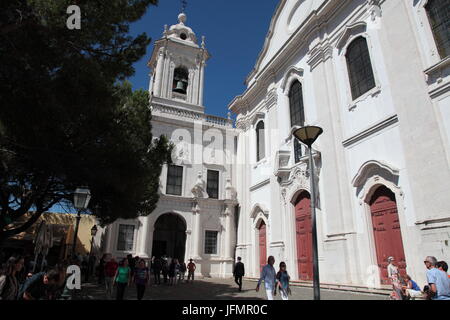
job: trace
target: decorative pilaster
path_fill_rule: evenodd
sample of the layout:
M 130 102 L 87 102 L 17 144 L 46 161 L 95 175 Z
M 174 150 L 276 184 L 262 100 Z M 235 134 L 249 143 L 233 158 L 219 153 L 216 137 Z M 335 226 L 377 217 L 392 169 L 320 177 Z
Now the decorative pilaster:
M 193 238 L 193 242 L 192 249 L 193 259 L 197 260 L 201 259 L 199 254 L 200 250 L 199 249 L 201 241 L 200 240 L 200 208 L 197 201 L 194 201 L 192 211 L 194 217 Z

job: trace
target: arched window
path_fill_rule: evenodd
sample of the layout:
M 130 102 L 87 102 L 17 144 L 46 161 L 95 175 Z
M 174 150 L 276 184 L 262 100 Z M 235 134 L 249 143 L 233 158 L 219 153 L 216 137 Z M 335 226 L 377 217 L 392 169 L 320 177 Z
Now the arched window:
M 262 121 L 258 122 L 258 123 L 256 127 L 257 153 L 257 161 L 259 161 L 265 157 L 265 147 L 264 128 L 264 122 Z
M 450 0 L 429 0 L 425 7 L 430 23 L 433 34 L 438 51 L 441 58 L 444 58 L 450 55 Z
M 360 36 L 351 42 L 347 49 L 346 58 L 348 69 L 352 98 L 355 99 L 371 89 L 375 86 L 375 82 L 366 39 Z
M 302 90 L 302 86 L 300 82 L 296 80 L 291 86 L 289 93 L 290 115 L 291 127 L 297 125 L 303 127 L 305 121 L 304 110 Z
M 291 126 L 292 127 L 297 125 L 303 128 L 305 120 L 303 100 L 302 90 L 302 86 L 300 82 L 296 80 L 291 86 L 289 93 L 290 114 Z M 294 138 L 294 157 L 295 163 L 299 162 L 302 155 L 302 151 L 301 144 Z
M 188 82 L 188 72 L 186 68 L 182 67 L 178 67 L 174 70 L 173 85 L 172 91 L 177 93 L 186 94 L 187 90 Z

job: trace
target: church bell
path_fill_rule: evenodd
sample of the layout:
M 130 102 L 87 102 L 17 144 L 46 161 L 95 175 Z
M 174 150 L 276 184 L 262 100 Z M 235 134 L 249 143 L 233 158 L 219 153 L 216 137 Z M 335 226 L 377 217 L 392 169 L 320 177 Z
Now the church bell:
M 182 81 L 177 81 L 177 84 L 175 89 L 172 90 L 175 92 L 185 94 L 186 92 L 185 83 Z

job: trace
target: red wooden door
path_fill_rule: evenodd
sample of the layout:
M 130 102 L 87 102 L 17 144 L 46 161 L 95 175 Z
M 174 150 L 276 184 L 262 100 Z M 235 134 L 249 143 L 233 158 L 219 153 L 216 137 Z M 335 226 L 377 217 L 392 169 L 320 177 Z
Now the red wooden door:
M 259 227 L 259 252 L 260 268 L 260 272 L 267 263 L 267 259 L 266 240 L 266 226 L 265 224 L 262 220 L 261 223 Z
M 297 199 L 295 206 L 296 232 L 297 254 L 297 260 L 299 279 L 304 280 L 312 280 L 313 276 L 312 247 L 312 232 L 311 209 L 311 202 L 309 193 L 305 191 L 301 193 Z
M 387 273 L 387 258 L 390 256 L 394 257 L 396 265 L 402 275 L 406 275 L 406 263 L 403 245 L 395 195 L 394 193 L 384 186 L 380 186 L 375 192 L 371 199 L 370 204 L 376 251 L 378 268 L 380 268 L 381 280 L 382 284 L 390 284 Z

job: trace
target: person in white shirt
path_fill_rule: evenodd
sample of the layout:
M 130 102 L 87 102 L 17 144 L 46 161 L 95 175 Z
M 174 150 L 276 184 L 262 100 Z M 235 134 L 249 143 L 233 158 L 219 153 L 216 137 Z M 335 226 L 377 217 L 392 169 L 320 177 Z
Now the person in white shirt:
M 268 264 L 263 267 L 260 278 L 257 285 L 256 290 L 258 293 L 261 282 L 264 280 L 265 289 L 266 291 L 268 301 L 269 300 L 273 300 L 273 293 L 275 289 L 276 279 L 276 272 L 274 267 L 273 266 L 275 262 L 275 258 L 273 256 L 269 256 L 268 259 Z

